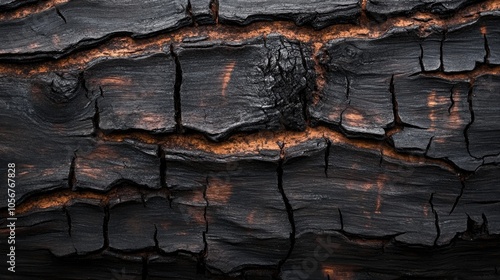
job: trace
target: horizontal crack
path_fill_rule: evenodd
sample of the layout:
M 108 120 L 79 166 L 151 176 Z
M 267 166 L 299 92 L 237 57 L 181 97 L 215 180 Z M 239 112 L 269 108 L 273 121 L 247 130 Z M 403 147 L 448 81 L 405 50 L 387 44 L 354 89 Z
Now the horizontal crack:
M 175 134 L 155 135 L 142 131 L 106 133 L 101 132 L 97 134 L 98 139 L 110 142 L 123 142 L 127 140 L 134 140 L 143 143 L 161 145 L 164 149 L 191 150 L 197 150 L 208 153 L 225 156 L 235 155 L 258 154 L 263 150 L 272 150 L 279 151 L 275 143 L 284 140 L 287 144 L 288 148 L 300 145 L 312 140 L 326 140 L 331 142 L 331 144 L 345 144 L 357 148 L 371 150 L 382 151 L 387 157 L 411 163 L 420 164 L 429 164 L 438 165 L 456 174 L 462 172 L 459 168 L 449 161 L 444 159 L 434 159 L 419 155 L 406 154 L 397 150 L 385 140 L 372 139 L 366 138 L 349 138 L 341 132 L 334 130 L 324 126 L 318 126 L 313 128 L 309 127 L 302 132 L 298 131 L 261 131 L 254 133 L 236 133 L 223 142 L 214 142 L 206 139 L 204 135 L 200 133 L 193 132 L 189 134 Z

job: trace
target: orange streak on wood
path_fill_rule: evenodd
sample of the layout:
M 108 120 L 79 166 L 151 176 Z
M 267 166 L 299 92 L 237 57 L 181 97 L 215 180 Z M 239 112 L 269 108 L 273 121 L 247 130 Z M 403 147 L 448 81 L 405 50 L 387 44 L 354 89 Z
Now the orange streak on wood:
M 354 268 L 349 266 L 331 265 L 322 265 L 321 268 L 323 275 L 325 279 L 336 280 L 347 280 L 354 279 Z
M 130 78 L 126 78 L 118 76 L 107 76 L 109 77 L 104 77 L 96 81 L 98 83 L 102 86 L 121 86 L 126 87 L 132 85 L 132 79 Z
M 387 180 L 387 178 L 385 174 L 381 174 L 377 179 L 377 192 L 378 192 L 377 196 L 375 213 L 378 214 L 382 213 L 381 212 L 380 210 L 381 208 L 382 203 L 381 192 L 382 192 L 384 187 Z
M 284 142 L 287 148 L 300 145 L 308 141 L 318 139 L 322 140 L 326 139 L 330 140 L 333 144 L 346 145 L 351 146 L 355 148 L 369 150 L 376 150 L 382 152 L 384 156 L 413 164 L 429 164 L 438 165 L 450 171 L 455 173 L 455 168 L 444 160 L 426 158 L 422 156 L 400 153 L 384 141 L 380 141 L 357 138 L 348 138 L 340 132 L 332 130 L 326 127 L 320 126 L 315 128 L 308 127 L 305 131 L 300 132 L 294 131 L 262 131 L 250 134 L 235 134 L 225 141 L 220 143 L 210 141 L 200 134 L 195 134 L 183 135 L 175 134 L 164 136 L 156 136 L 141 132 L 106 134 L 100 131 L 96 134 L 102 141 L 122 142 L 128 139 L 139 141 L 144 143 L 161 145 L 166 149 L 178 149 L 194 150 L 211 154 L 217 156 L 225 156 L 258 155 L 262 150 L 275 151 L 278 156 L 281 150 L 276 142 Z
M 0 21 L 4 21 L 23 18 L 27 17 L 31 15 L 43 12 L 48 10 L 58 5 L 63 4 L 69 2 L 69 0 L 48 0 L 44 1 L 39 1 L 35 3 L 20 7 L 14 10 L 4 12 L 0 12 Z
M 51 192 L 33 195 L 18 204 L 16 208 L 16 213 L 20 215 L 37 210 L 58 207 L 63 207 L 71 204 L 76 201 L 87 200 L 93 201 L 97 204 L 103 206 L 116 202 L 135 199 L 141 199 L 145 193 L 146 195 L 151 196 L 155 195 L 167 198 L 169 193 L 168 189 L 152 190 L 148 189 L 148 190 L 130 186 L 113 187 L 111 190 L 105 193 L 96 191 L 73 191 L 68 189 L 64 189 Z
M 234 66 L 235 68 L 236 61 L 235 61 L 228 63 L 224 68 L 224 73 L 222 79 L 222 96 L 225 97 L 226 97 L 226 93 L 227 87 L 231 79 L 231 76 L 234 70 Z
M 206 196 L 209 203 L 220 204 L 227 204 L 232 194 L 232 190 L 233 186 L 228 182 L 222 179 L 209 177 L 208 182 L 207 192 Z
M 313 54 L 312 59 L 314 63 L 314 68 L 316 75 L 316 87 L 312 94 L 313 96 L 313 104 L 315 105 L 320 101 L 321 95 L 326 84 L 326 69 L 321 65 L 320 60 L 320 51 L 322 48 L 324 44 L 320 42 L 315 42 L 311 45 L 313 45 Z

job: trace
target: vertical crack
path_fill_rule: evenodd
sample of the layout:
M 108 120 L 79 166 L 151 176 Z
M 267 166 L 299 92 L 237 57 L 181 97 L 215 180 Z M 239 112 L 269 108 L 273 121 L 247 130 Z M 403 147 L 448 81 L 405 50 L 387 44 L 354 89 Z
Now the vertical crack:
M 283 166 L 285 153 L 284 152 L 285 143 L 281 142 L 277 142 L 280 148 L 280 158 L 278 162 L 277 172 L 278 182 L 278 189 L 282 197 L 287 213 L 289 222 L 291 226 L 290 239 L 290 247 L 284 259 L 279 262 L 278 267 L 278 273 L 280 273 L 282 268 L 283 264 L 288 260 L 292 253 L 295 245 L 296 233 L 296 228 L 293 209 L 285 192 L 283 186 Z
M 70 238 L 72 243 L 72 247 L 73 247 L 75 253 L 79 253 L 78 252 L 74 244 L 74 241 L 72 239 L 72 220 L 69 212 L 65 205 L 64 207 L 63 205 L 63 211 L 65 214 L 67 220 L 68 228 L 68 235 Z
M 440 43 L 440 64 L 439 71 L 445 72 L 444 71 L 444 42 L 446 39 L 446 31 L 443 31 L 442 38 L 442 39 Z
M 489 235 L 489 232 L 488 221 L 486 216 L 483 212 L 482 214 L 482 218 L 483 222 L 481 226 L 481 230 L 483 234 Z
M 432 193 L 430 197 L 429 201 L 431 208 L 431 209 L 435 216 L 435 225 L 437 234 L 435 239 L 434 242 L 434 246 L 437 246 L 437 242 L 439 238 L 441 233 L 439 225 L 439 219 L 437 211 L 434 208 L 433 202 L 433 197 L 434 193 Z
M 463 179 L 462 178 L 460 179 L 461 183 L 461 189 L 460 193 L 457 197 L 454 203 L 450 212 L 448 213 L 451 215 L 458 204 L 461 197 L 462 197 L 465 187 L 465 183 Z
M 198 26 L 198 22 L 197 24 L 194 14 L 193 16 L 192 7 L 192 5 L 190 0 L 188 0 L 188 3 L 186 7 L 186 13 L 190 18 L 194 27 Z
M 423 61 L 424 51 L 423 47 L 421 43 L 419 43 L 420 50 L 419 61 L 420 66 L 421 70 L 421 72 L 425 72 L 425 69 Z
M 474 220 L 467 214 L 467 227 L 466 232 L 463 233 L 462 238 L 473 240 L 477 238 L 479 238 L 490 235 L 489 234 L 488 223 L 488 221 L 484 213 L 482 213 L 482 223 L 480 224 Z
M 450 90 L 450 98 L 449 96 L 451 103 L 448 109 L 448 114 L 451 115 L 451 111 L 455 104 L 454 96 L 454 92 L 455 86 L 453 86 Z
M 159 242 L 157 236 L 158 238 L 158 229 L 156 224 L 154 224 L 154 235 L 153 235 L 155 247 L 157 249 L 159 249 Z
M 394 79 L 394 75 L 392 75 L 391 78 L 389 87 L 389 91 L 391 94 L 391 98 L 393 109 L 393 115 L 394 121 L 393 125 L 395 126 L 399 126 L 403 124 L 402 123 L 399 113 L 398 103 L 395 91 Z
M 68 233 L 69 237 L 72 237 L 72 224 L 71 217 L 69 212 L 65 206 L 63 206 L 63 210 L 66 216 L 68 225 Z
M 340 219 L 341 231 L 345 230 L 344 229 L 344 223 L 342 213 L 340 208 L 338 208 L 339 218 Z
M 175 113 L 176 129 L 178 133 L 183 133 L 182 121 L 181 106 L 181 89 L 183 77 L 182 70 L 178 55 L 175 53 L 173 44 L 171 44 L 170 47 L 170 51 L 174 59 L 174 60 L 176 67 L 176 74 L 174 86 L 174 107 Z
M 142 258 L 142 266 L 143 264 L 142 271 L 142 280 L 147 280 L 148 278 L 148 258 L 144 256 Z
M 55 7 L 56 12 L 59 17 L 63 20 L 66 25 L 67 23 L 67 21 L 63 14 L 61 12 L 58 7 Z
M 484 36 L 484 43 L 485 53 L 484 62 L 485 64 L 489 64 L 490 63 L 489 58 L 490 60 L 490 55 L 491 51 L 489 46 L 488 41 L 486 34 L 482 35 Z
M 430 138 L 425 150 L 424 156 L 427 156 L 429 150 L 432 143 L 433 139 L 435 136 L 434 136 L 430 137 Z
M 473 86 L 475 81 L 472 79 L 470 82 L 467 100 L 471 117 L 470 121 L 466 126 L 464 130 L 464 134 L 467 151 L 470 156 L 474 158 L 476 158 L 471 153 L 470 149 L 469 134 L 469 130 L 475 120 L 475 115 L 473 107 Z
M 327 138 L 325 138 L 326 144 L 327 144 L 325 152 L 325 159 L 324 157 L 325 163 L 325 167 L 324 169 L 325 177 L 329 177 L 328 176 L 329 158 L 331 149 L 331 141 Z

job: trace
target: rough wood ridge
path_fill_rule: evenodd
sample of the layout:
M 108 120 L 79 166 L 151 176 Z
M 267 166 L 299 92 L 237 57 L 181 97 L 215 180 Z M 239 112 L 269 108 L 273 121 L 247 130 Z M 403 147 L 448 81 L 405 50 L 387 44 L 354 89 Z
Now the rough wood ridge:
M 393 0 L 268 0 L 105 0 L 0 0 L 0 168 L 5 175 L 8 162 L 17 163 L 17 272 L 8 274 L 6 261 L 1 261 L 2 279 L 479 279 L 500 278 L 500 1 L 490 0 L 397 1 Z M 7 191 L 0 191 L 2 256 L 7 247 Z

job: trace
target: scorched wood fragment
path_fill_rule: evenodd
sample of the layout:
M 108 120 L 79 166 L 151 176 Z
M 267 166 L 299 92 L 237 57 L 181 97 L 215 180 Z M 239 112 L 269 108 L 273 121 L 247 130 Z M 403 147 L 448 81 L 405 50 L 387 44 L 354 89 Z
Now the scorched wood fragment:
M 441 231 L 436 227 L 435 211 L 439 214 L 448 214 L 461 190 L 459 178 L 454 174 L 438 166 L 418 164 L 410 164 L 384 157 L 378 152 L 360 149 L 342 145 L 332 144 L 327 155 L 328 166 L 325 166 L 325 148 L 321 148 L 304 156 L 289 160 L 284 167 L 283 186 L 293 208 L 298 237 L 307 232 L 319 233 L 330 230 L 344 230 L 354 235 L 379 237 L 394 235 L 395 240 L 409 244 L 432 245 L 437 242 Z
M 107 191 L 117 184 L 125 182 L 154 189 L 161 187 L 160 159 L 157 154 L 157 147 L 152 145 L 137 144 L 132 142 L 116 143 L 102 143 L 98 142 L 91 145 L 82 150 L 75 153 L 74 174 L 75 177 L 74 188 L 79 190 L 86 189 L 92 189 L 102 191 Z
M 192 14 L 194 22 L 201 25 L 210 24 L 216 24 L 215 19 L 217 15 L 214 13 L 215 9 L 214 4 L 215 6 L 215 1 L 201 0 L 190 0 L 189 2 L 190 6 L 190 10 L 187 12 Z
M 445 34 L 445 37 L 442 48 L 442 52 L 443 70 L 446 72 L 455 72 L 470 71 L 474 69 L 477 63 L 481 63 L 485 62 L 486 53 L 484 36 L 481 32 L 481 24 L 469 24 L 471 25 L 461 26 L 457 28 L 453 28 Z M 500 21 L 500 20 L 496 19 L 497 25 Z
M 223 273 L 236 272 L 243 269 L 255 267 L 276 267 L 281 260 L 285 258 L 290 246 L 290 236 L 291 228 L 283 198 L 279 192 L 278 183 L 277 163 L 254 159 L 241 159 L 232 160 L 218 159 L 212 155 L 203 154 L 192 157 L 187 154 L 170 154 L 167 150 L 167 185 L 174 190 L 204 187 L 207 204 L 207 230 L 205 234 L 207 245 L 207 251 L 206 263 L 210 268 Z
M 484 13 L 484 17 L 479 20 L 481 28 L 483 27 L 482 31 L 485 37 L 485 46 L 489 51 L 486 58 L 486 62 L 491 64 L 500 65 L 500 27 L 499 20 L 500 14 L 499 10 L 494 12 L 490 12 Z
M 16 198 L 19 204 L 30 192 L 39 192 L 53 189 L 70 187 L 68 181 L 72 159 L 75 151 L 89 145 L 89 139 L 85 136 L 89 136 L 93 131 L 92 117 L 94 112 L 90 97 L 86 95 L 77 73 L 63 73 L 39 74 L 28 78 L 9 76 L 5 75 L 0 78 L 0 128 L 2 136 L 0 140 L 0 162 L 5 168 L 8 162 L 15 162 L 17 176 Z M 0 205 L 6 205 L 6 198 L 7 192 L 1 192 L 2 201 Z
M 176 76 L 175 63 L 171 55 L 167 53 L 144 57 L 124 59 L 112 59 L 99 62 L 86 70 L 84 76 L 86 87 L 97 100 L 96 108 L 99 117 L 98 122 L 99 128 L 105 131 L 136 129 L 157 133 L 171 132 L 175 130 L 174 84 Z
M 475 80 L 469 100 L 474 118 L 470 125 L 466 131 L 466 137 L 468 137 L 470 153 L 475 158 L 484 159 L 488 157 L 493 158 L 497 157 L 500 153 L 500 112 L 499 108 L 500 104 L 500 77 L 491 75 L 484 75 Z M 499 163 L 498 159 L 493 161 Z
M 313 103 L 309 108 L 312 119 L 317 122 L 321 122 L 341 127 L 347 134 L 356 135 L 370 135 L 374 137 L 383 137 L 385 128 L 394 122 L 394 118 L 391 89 L 392 76 L 398 74 L 411 74 L 421 71 L 419 57 L 421 53 L 418 35 L 413 31 L 397 30 L 381 38 L 375 39 L 340 39 L 329 42 L 322 50 L 318 57 L 326 71 L 326 83 L 317 103 Z
M 45 209 L 39 209 L 36 211 L 23 214 L 18 216 L 16 223 L 16 249 L 28 252 L 35 252 L 41 250 L 47 250 L 57 257 L 65 256 L 74 254 L 83 255 L 100 250 L 104 245 L 103 230 L 104 212 L 102 208 L 91 201 L 74 201 L 66 207 L 55 206 Z M 4 228 L 8 223 L 2 222 Z
M 302 130 L 306 127 L 304 112 L 304 105 L 310 78 L 310 70 L 306 56 L 309 52 L 299 43 L 276 35 L 235 44 L 224 44 L 213 42 L 203 42 L 191 44 L 184 44 L 176 50 L 182 72 L 182 83 L 180 91 L 180 100 L 182 115 L 182 127 L 202 132 L 213 140 L 222 140 L 228 137 L 231 133 L 239 131 L 274 130 L 285 128 L 293 130 Z
M 77 0 L 71 0 L 43 12 L 31 14 L 23 18 L 16 19 L 0 22 L 0 30 L 3 40 L 0 50 L 0 56 L 23 58 L 57 57 L 78 47 L 92 45 L 116 34 L 128 34 L 134 36 L 148 36 L 159 32 L 173 30 L 190 24 L 192 20 L 187 12 L 188 0 L 171 0 L 167 1 L 149 0 L 140 2 L 132 0 L 119 1 L 115 0 Z
M 392 16 L 404 14 L 408 15 L 418 11 L 423 11 L 443 15 L 449 15 L 455 12 L 461 8 L 475 3 L 484 2 L 484 0 L 439 0 L 435 1 L 425 0 L 408 0 L 404 1 L 394 0 L 368 0 L 367 3 L 366 8 L 369 15 L 377 19 L 382 20 L 386 19 L 388 16 Z
M 219 18 L 221 22 L 232 22 L 240 24 L 248 24 L 254 21 L 285 19 L 294 21 L 298 25 L 302 25 L 309 24 L 318 29 L 340 22 L 355 22 L 361 11 L 361 5 L 359 0 L 338 0 L 330 1 L 320 0 L 306 1 L 302 0 L 298 1 L 278 1 L 274 0 L 270 1 L 254 0 L 249 1 L 245 0 L 219 0 Z
M 404 129 L 392 136 L 396 148 L 403 151 L 422 154 L 435 158 L 447 158 L 463 170 L 473 171 L 483 163 L 472 157 L 467 150 L 467 140 L 464 135 L 464 131 L 471 121 L 468 99 L 469 91 L 469 83 L 445 80 L 440 78 L 426 77 L 418 75 L 411 77 L 394 77 L 394 90 L 398 105 L 398 112 L 402 122 L 407 125 Z
M 195 195 L 177 198 L 171 204 L 166 197 L 156 196 L 145 198 L 144 202 L 140 201 L 127 201 L 118 203 L 110 208 L 109 223 L 109 247 L 123 251 L 135 251 L 150 248 L 155 248 L 166 253 L 171 253 L 181 251 L 197 254 L 204 250 L 203 233 L 206 225 L 204 217 L 205 202 L 203 198 L 203 192 L 197 192 Z

